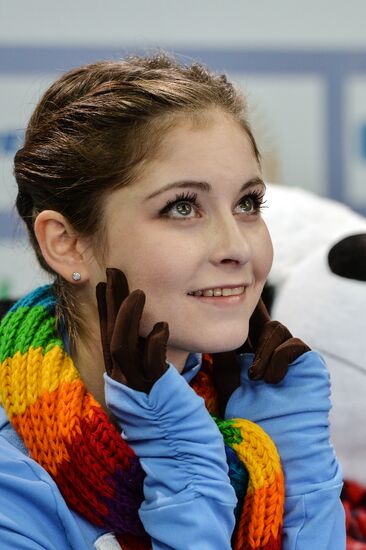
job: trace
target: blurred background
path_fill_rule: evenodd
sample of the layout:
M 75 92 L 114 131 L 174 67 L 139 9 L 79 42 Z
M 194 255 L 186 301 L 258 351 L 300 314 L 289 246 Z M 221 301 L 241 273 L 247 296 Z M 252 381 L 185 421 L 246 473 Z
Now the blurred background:
M 162 48 L 179 55 L 184 60 L 198 59 L 217 71 L 227 72 L 247 93 L 252 123 L 264 160 L 264 175 L 267 181 L 303 188 L 346 204 L 361 214 L 366 215 L 366 5 L 363 0 L 309 0 L 305 2 L 290 0 L 198 0 L 133 0 L 65 0 L 61 3 L 51 0 L 0 0 L 0 299 L 19 296 L 46 278 L 39 272 L 32 254 L 27 248 L 23 228 L 17 221 L 13 207 L 17 189 L 12 174 L 12 159 L 21 142 L 26 123 L 40 95 L 51 82 L 67 69 L 99 59 L 124 57 L 127 53 L 144 52 Z

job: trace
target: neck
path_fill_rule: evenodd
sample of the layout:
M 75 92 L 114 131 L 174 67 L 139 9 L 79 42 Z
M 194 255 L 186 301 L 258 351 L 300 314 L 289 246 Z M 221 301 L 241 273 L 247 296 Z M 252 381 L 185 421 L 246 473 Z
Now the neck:
M 99 320 L 97 306 L 80 293 L 78 300 L 80 311 L 80 318 L 81 322 L 78 328 L 77 340 L 71 350 L 71 355 L 75 365 L 87 389 L 95 398 L 106 411 L 106 407 L 104 393 L 104 384 L 103 375 L 105 371 L 103 353 L 101 343 Z
M 178 349 L 176 348 L 170 348 L 168 345 L 167 350 L 167 361 L 169 361 L 178 371 L 180 373 L 183 371 L 185 364 L 189 354 L 187 351 Z
M 73 361 L 84 383 L 88 390 L 106 411 L 106 406 L 104 394 L 104 383 L 103 376 L 105 369 L 103 355 L 100 341 L 99 326 L 96 331 L 89 328 L 88 334 L 88 338 L 79 338 L 77 344 L 77 349 L 72 354 Z

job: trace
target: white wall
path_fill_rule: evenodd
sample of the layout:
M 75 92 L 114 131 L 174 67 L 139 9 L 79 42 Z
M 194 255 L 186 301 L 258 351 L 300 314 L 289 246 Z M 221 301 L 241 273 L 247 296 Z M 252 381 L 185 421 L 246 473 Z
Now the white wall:
M 287 47 L 362 48 L 366 46 L 365 20 L 366 16 L 366 6 L 364 0 L 309 0 L 305 2 L 298 0 L 102 0 L 65 0 L 61 2 L 54 0 L 0 0 L 0 43 L 13 44 L 33 44 L 112 45 L 180 47 L 180 46 L 225 48 L 238 47 Z

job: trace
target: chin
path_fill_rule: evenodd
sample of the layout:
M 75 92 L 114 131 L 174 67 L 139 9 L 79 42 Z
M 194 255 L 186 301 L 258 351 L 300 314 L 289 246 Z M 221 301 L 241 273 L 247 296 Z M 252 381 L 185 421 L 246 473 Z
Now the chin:
M 196 342 L 191 351 L 206 353 L 219 353 L 231 351 L 235 350 L 241 347 L 247 339 L 248 335 L 248 330 L 242 330 L 237 334 L 230 333 L 225 337 L 222 332 L 219 337 L 217 334 L 215 338 L 208 338 L 206 334 L 206 336 L 200 343 Z

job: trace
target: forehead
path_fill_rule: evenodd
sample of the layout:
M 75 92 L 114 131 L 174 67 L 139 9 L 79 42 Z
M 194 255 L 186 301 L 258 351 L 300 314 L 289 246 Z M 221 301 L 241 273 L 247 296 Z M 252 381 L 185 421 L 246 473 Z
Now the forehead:
M 215 113 L 199 121 L 191 120 L 178 120 L 177 124 L 170 128 L 162 138 L 160 145 L 153 158 L 144 165 L 141 181 L 147 176 L 151 180 L 154 173 L 158 174 L 162 178 L 219 178 L 233 176 L 244 178 L 248 175 L 252 176 L 260 173 L 258 162 L 255 155 L 252 143 L 245 130 L 237 120 L 230 116 L 222 113 Z
M 212 189 L 211 195 L 219 196 L 236 194 L 243 184 L 250 180 L 261 176 L 261 170 L 255 155 L 252 144 L 246 132 L 238 121 L 229 116 L 221 114 L 204 119 L 204 123 L 193 121 L 188 118 L 184 121 L 180 118 L 174 125 L 170 125 L 153 156 L 145 161 L 133 182 L 128 185 L 113 191 L 107 198 L 105 204 L 105 213 L 108 219 L 115 216 L 120 219 L 122 211 L 127 212 L 138 211 L 147 198 L 172 182 L 191 181 L 207 182 Z

